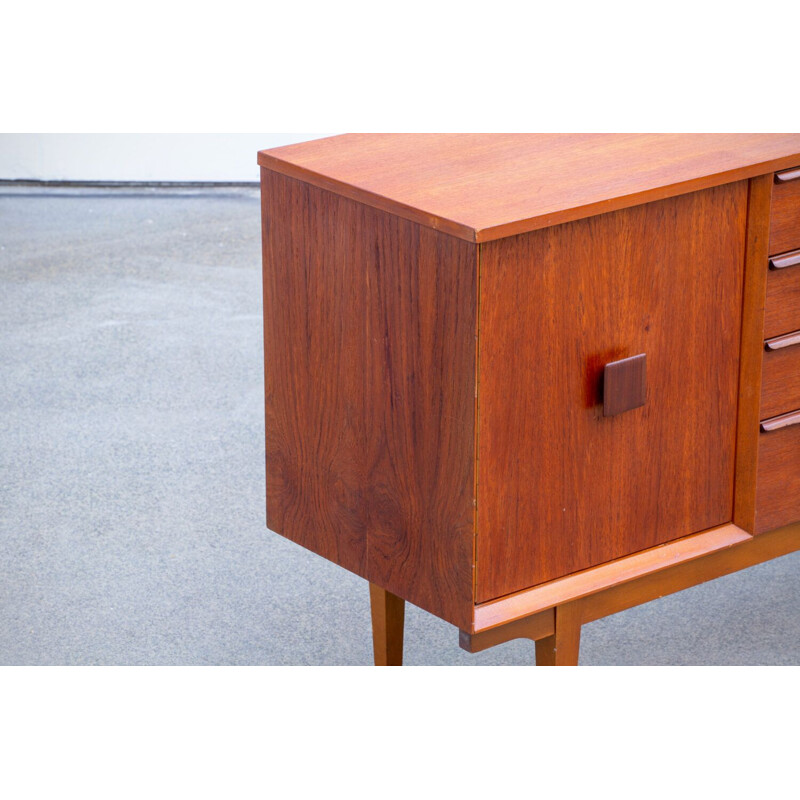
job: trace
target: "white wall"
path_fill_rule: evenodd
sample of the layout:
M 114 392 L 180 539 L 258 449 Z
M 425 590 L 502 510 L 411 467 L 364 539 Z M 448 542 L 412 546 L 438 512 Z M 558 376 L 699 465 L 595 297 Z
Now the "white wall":
M 119 181 L 203 181 L 224 182 L 257 181 L 259 176 L 256 155 L 259 150 L 331 135 L 318 133 L 207 134 L 0 134 L 0 180 Z

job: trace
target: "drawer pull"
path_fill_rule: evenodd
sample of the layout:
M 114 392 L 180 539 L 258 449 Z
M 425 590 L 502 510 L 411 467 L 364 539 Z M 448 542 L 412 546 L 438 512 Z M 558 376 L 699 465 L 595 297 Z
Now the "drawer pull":
M 769 268 L 773 270 L 782 269 L 789 267 L 800 265 L 800 250 L 794 250 L 769 259 Z
M 796 411 L 778 416 L 762 421 L 760 427 L 762 432 L 768 432 L 777 430 L 800 423 L 800 411 Z
M 641 354 L 606 364 L 604 368 L 603 387 L 603 414 L 607 417 L 616 415 L 643 406 L 646 401 L 646 354 Z
M 775 178 L 774 176 L 775 183 L 781 184 L 800 179 L 800 167 L 794 168 L 775 173 Z
M 770 339 L 765 342 L 765 349 L 768 351 L 774 351 L 800 344 L 800 331 L 796 331 L 792 333 Z

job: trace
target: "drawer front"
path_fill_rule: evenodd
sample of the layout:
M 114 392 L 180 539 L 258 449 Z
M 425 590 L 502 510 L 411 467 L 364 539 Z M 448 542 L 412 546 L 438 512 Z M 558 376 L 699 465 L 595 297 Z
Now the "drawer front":
M 761 417 L 763 419 L 787 413 L 800 407 L 800 331 L 766 341 L 763 365 L 762 384 Z
M 780 253 L 800 247 L 800 168 L 776 174 L 776 181 L 783 175 L 787 180 L 777 183 L 773 186 L 769 254 Z
M 800 329 L 800 264 L 776 269 L 770 268 L 768 273 L 766 295 L 764 333 L 766 339 L 782 335 Z
M 760 433 L 759 448 L 756 511 L 756 533 L 764 532 L 800 520 L 800 422 L 773 431 Z

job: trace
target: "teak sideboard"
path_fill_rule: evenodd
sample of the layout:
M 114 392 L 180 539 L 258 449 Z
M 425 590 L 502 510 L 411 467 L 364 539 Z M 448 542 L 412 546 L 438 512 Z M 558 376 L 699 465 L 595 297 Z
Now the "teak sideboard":
M 581 624 L 800 548 L 800 134 L 357 134 L 334 137 L 260 152 L 263 234 L 267 524 L 271 529 L 370 581 L 375 664 L 402 664 L 404 601 L 411 602 L 458 627 L 461 647 L 473 652 L 522 636 L 536 641 L 536 664 L 577 665 Z

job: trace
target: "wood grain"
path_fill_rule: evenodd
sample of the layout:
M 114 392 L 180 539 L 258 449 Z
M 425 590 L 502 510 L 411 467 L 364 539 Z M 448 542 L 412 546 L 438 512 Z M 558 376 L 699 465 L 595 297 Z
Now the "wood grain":
M 765 305 L 764 338 L 771 338 L 789 333 L 800 328 L 800 265 L 776 270 L 770 269 L 767 273 L 767 284 Z
M 774 255 L 800 248 L 800 179 L 785 183 L 776 183 L 773 187 L 770 238 L 770 255 Z
M 800 331 L 793 345 L 763 353 L 763 373 L 760 418 L 764 419 L 786 413 L 800 408 Z
M 800 134 L 349 134 L 259 152 L 258 163 L 414 221 L 472 241 L 488 241 L 768 173 L 796 165 L 800 159 Z
M 481 245 L 480 305 L 477 602 L 484 602 L 731 520 L 748 182 L 738 183 Z M 603 418 L 599 382 L 605 363 L 646 351 L 648 357 L 647 405 L 615 417 Z
M 800 423 L 773 431 L 760 433 L 758 484 L 756 507 L 756 531 L 762 532 L 800 521 Z
M 263 170 L 265 392 L 268 525 L 275 531 L 454 624 L 466 627 L 472 620 L 472 570 L 474 539 L 475 364 L 477 251 L 476 246 L 268 170 Z
M 760 417 L 764 319 L 769 231 L 769 218 L 772 187 L 772 179 L 769 174 L 752 179 L 749 183 L 744 284 L 743 293 L 739 377 L 733 522 L 751 534 L 755 531 L 755 509 L 758 451 L 758 425 Z
M 373 642 L 374 662 L 375 666 L 402 666 L 403 660 L 405 601 L 377 585 L 370 583 L 370 596 Z
M 672 542 L 567 576 L 515 594 L 476 606 L 473 632 L 478 633 L 568 602 L 587 597 L 619 584 L 628 584 L 648 575 L 659 572 L 676 564 L 702 559 L 719 550 L 726 549 L 749 540 L 751 536 L 734 525 L 729 524 Z

